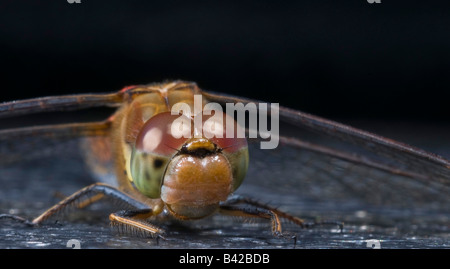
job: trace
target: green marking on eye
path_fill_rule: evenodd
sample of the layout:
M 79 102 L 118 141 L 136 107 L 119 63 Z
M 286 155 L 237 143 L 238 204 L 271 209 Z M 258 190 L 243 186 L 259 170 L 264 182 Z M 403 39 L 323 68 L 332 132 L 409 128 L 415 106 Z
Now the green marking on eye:
M 169 158 L 167 157 L 151 154 L 139 151 L 140 150 L 133 149 L 132 154 L 130 166 L 131 174 L 134 184 L 139 191 L 145 195 L 151 198 L 159 198 L 165 169 L 160 169 L 167 165 Z

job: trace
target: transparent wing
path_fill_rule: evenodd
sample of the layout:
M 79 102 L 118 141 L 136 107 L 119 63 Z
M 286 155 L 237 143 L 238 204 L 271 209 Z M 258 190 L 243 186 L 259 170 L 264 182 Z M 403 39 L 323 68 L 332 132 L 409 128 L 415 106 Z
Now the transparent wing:
M 37 113 L 56 111 L 63 111 L 78 110 L 92 107 L 107 106 L 118 107 L 123 101 L 124 95 L 124 91 L 121 92 L 104 94 L 81 94 L 77 95 L 55 96 L 37 98 L 8 102 L 0 104 L 0 118 L 7 118 L 20 115 L 27 115 Z
M 87 168 L 85 164 L 79 147 L 81 138 L 54 139 L 50 139 L 34 136 L 18 140 L 2 141 L 0 148 L 0 207 L 3 213 L 7 213 L 9 209 L 18 210 L 30 209 L 30 211 L 23 212 L 19 210 L 18 214 L 34 217 L 44 208 L 59 201 L 60 197 L 55 196 L 56 192 L 64 196 L 69 195 L 84 186 L 93 183 L 94 180 Z
M 360 210 L 370 210 L 385 214 L 391 214 L 395 210 L 411 217 L 426 212 L 428 218 L 443 218 L 447 220 L 450 215 L 450 162 L 444 158 L 414 147 L 364 131 L 298 111 L 280 107 L 279 113 L 280 125 L 280 145 L 274 150 L 262 150 L 257 141 L 250 147 L 250 164 L 247 185 L 241 191 L 247 194 L 252 194 L 264 200 L 268 199 L 285 205 L 290 204 L 291 210 L 318 208 L 339 212 L 354 212 Z M 223 105 L 228 102 L 245 104 L 257 101 L 214 93 L 204 93 L 208 99 Z
M 358 155 L 346 156 L 320 151 L 307 145 L 303 148 L 294 147 L 290 144 L 282 143 L 276 150 L 261 150 L 258 144 L 251 144 L 250 151 L 250 162 L 247 182 L 254 187 L 252 192 L 257 194 L 262 192 L 254 191 L 260 188 L 270 193 L 279 193 L 278 199 L 282 199 L 285 203 L 290 199 L 299 203 L 310 203 L 327 204 L 338 210 L 349 208 L 356 210 L 362 210 L 379 206 L 383 208 L 417 210 L 432 209 L 442 212 L 449 212 L 449 186 L 433 180 L 417 178 L 415 174 L 409 174 L 392 170 L 384 166 L 379 166 L 375 163 L 369 162 L 365 156 Z
M 125 97 L 124 90 L 116 93 L 98 94 L 86 94 L 46 97 L 0 103 L 0 110 L 1 125 L 0 136 L 0 163 L 5 165 L 19 161 L 24 158 L 24 160 L 59 152 L 67 152 L 74 148 L 70 146 L 65 146 L 65 141 L 72 140 L 78 137 L 93 136 L 102 136 L 107 135 L 110 130 L 110 122 L 106 120 L 98 122 L 78 122 L 69 115 L 65 114 L 62 123 L 51 124 L 51 122 L 60 116 L 60 111 L 65 111 L 80 110 L 95 107 L 117 107 L 122 103 Z M 35 113 L 44 113 L 36 116 Z
M 109 120 L 96 121 L 98 117 L 84 115 L 83 122 L 78 122 L 80 117 L 58 111 L 76 110 L 102 106 L 117 106 L 121 94 L 114 94 L 80 95 L 49 97 L 10 102 L 0 104 L 0 116 L 1 120 L 0 141 L 0 200 L 2 210 L 37 207 L 40 211 L 44 207 L 60 200 L 53 193 L 57 191 L 64 195 L 68 195 L 82 187 L 93 182 L 93 178 L 85 165 L 80 147 L 81 141 L 86 137 L 104 136 L 109 134 L 111 126 Z M 104 115 L 109 115 L 102 112 L 100 118 L 105 119 Z M 34 216 L 37 212 L 32 212 L 29 216 Z

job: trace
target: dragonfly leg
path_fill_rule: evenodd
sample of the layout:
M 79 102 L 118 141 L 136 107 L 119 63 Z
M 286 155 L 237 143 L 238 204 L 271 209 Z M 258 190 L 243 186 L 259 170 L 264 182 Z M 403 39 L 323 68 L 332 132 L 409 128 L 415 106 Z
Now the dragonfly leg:
M 343 223 L 338 221 L 332 221 L 306 222 L 299 218 L 278 209 L 250 198 L 237 195 L 230 199 L 225 202 L 226 205 L 247 204 L 259 208 L 261 208 L 272 211 L 279 216 L 292 222 L 298 225 L 303 228 L 309 228 L 317 226 L 330 225 L 335 225 L 339 227 L 340 231 L 344 230 L 343 229 Z
M 114 198 L 123 202 L 135 208 L 142 209 L 148 209 L 148 206 L 132 198 L 115 188 L 111 186 L 104 184 L 100 183 L 96 183 L 88 186 L 76 192 L 70 196 L 64 199 L 46 211 L 36 218 L 31 222 L 34 225 L 38 225 L 55 214 L 70 206 L 74 206 L 78 208 L 82 208 L 101 199 L 102 197 L 107 196 Z
M 32 226 L 37 226 L 52 216 L 63 210 L 65 208 L 72 206 L 79 208 L 83 208 L 102 199 L 103 197 L 108 196 L 116 199 L 127 204 L 129 206 L 136 208 L 136 210 L 124 210 L 110 214 L 109 218 L 112 226 L 117 227 L 124 231 L 130 232 L 134 234 L 149 235 L 156 235 L 161 238 L 165 231 L 147 222 L 146 219 L 155 215 L 154 211 L 149 206 L 134 199 L 114 187 L 101 183 L 97 183 L 88 186 L 67 197 L 49 209 L 33 220 L 29 221 L 21 217 L 9 214 L 0 214 L 0 219 L 9 219 Z
M 273 212 L 279 216 L 280 217 L 288 220 L 304 228 L 306 223 L 303 219 L 297 217 L 280 210 L 276 208 L 260 202 L 256 200 L 247 197 L 241 196 L 237 196 L 237 195 L 232 198 L 226 201 L 224 205 L 229 205 L 244 204 L 253 206 L 257 208 L 268 210 Z
M 84 200 L 79 202 L 76 206 L 78 207 L 76 208 L 82 209 L 96 202 L 105 197 L 106 196 L 102 193 L 98 193 L 91 197 L 88 197 L 88 198 Z
M 271 220 L 272 232 L 273 236 L 288 238 L 294 240 L 294 245 L 296 244 L 297 238 L 295 234 L 284 232 L 282 230 L 279 213 L 278 215 L 279 210 L 272 210 L 265 208 L 261 207 L 257 207 L 251 208 L 240 207 L 236 205 L 229 205 L 225 204 L 220 206 L 221 213 L 234 216 L 249 217 L 257 217 Z
M 164 230 L 150 223 L 146 220 L 154 215 L 152 209 L 143 209 L 141 210 L 124 210 L 114 213 L 110 214 L 109 218 L 113 227 L 119 228 L 119 232 L 143 236 L 155 236 L 160 237 L 164 239 L 163 234 L 165 234 Z

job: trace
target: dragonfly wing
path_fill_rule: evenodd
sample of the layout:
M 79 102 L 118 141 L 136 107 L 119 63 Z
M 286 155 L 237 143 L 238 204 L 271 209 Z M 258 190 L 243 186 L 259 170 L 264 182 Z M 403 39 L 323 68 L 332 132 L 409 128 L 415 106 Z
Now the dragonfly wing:
M 386 163 L 406 171 L 413 171 L 434 178 L 434 180 L 439 180 L 444 181 L 444 184 L 450 184 L 450 161 L 437 155 L 412 146 L 346 125 L 342 124 L 313 115 L 280 106 L 279 113 L 279 117 L 280 125 L 284 125 L 284 129 L 280 131 L 280 135 L 293 136 L 299 138 L 299 134 L 306 132 L 311 132 L 310 135 L 330 139 L 330 142 L 324 141 L 327 143 L 338 143 L 342 141 L 356 146 L 349 150 L 367 150 L 373 158 L 377 158 L 377 161 Z M 227 103 L 260 103 L 260 101 L 210 92 L 204 92 L 205 97 L 214 102 L 217 102 L 223 105 Z
M 375 206 L 385 209 L 392 208 L 400 208 L 414 210 L 436 209 L 437 211 L 449 213 L 450 198 L 448 194 L 450 189 L 450 162 L 439 156 L 405 144 L 312 115 L 282 107 L 279 111 L 280 129 L 280 144 L 275 150 L 260 150 L 260 144 L 256 143 L 250 148 L 250 161 L 248 181 L 249 187 L 253 191 L 244 191 L 258 194 L 260 196 L 270 196 L 272 192 L 282 193 L 282 199 L 285 203 L 290 196 L 296 204 L 304 202 L 327 203 L 338 211 L 347 208 L 362 210 Z M 225 103 L 241 103 L 260 102 L 243 98 L 207 92 L 204 96 L 213 102 L 217 102 L 225 107 Z
M 30 160 L 44 156 L 54 155 L 58 153 L 61 155 L 65 154 L 70 156 L 70 153 L 78 149 L 79 141 L 81 137 L 88 137 L 105 136 L 109 133 L 111 126 L 110 122 L 107 121 L 103 122 L 75 123 L 28 127 L 11 129 L 0 130 L 0 164 L 7 165 L 25 160 Z
M 371 207 L 424 210 L 425 208 L 450 212 L 449 196 L 450 186 L 443 184 L 439 181 L 435 181 L 424 178 L 414 173 L 407 173 L 371 161 L 364 156 L 352 154 L 348 155 L 330 148 L 294 140 L 290 138 L 281 142 L 278 148 L 271 150 L 261 150 L 258 143 L 250 143 L 250 162 L 247 183 L 270 192 L 281 194 L 282 199 L 291 196 L 298 202 L 317 203 L 326 203 L 343 208 L 352 207 L 356 210 L 362 210 Z
M 77 95 L 55 96 L 45 97 L 0 103 L 0 118 L 7 118 L 22 115 L 27 115 L 36 113 L 69 110 L 78 110 L 93 107 L 107 106 L 118 107 L 123 101 L 123 92 L 104 94 L 81 94 Z
M 88 137 L 103 137 L 109 135 L 111 128 L 111 120 L 104 120 L 104 117 L 109 117 L 111 112 L 106 112 L 97 110 L 82 114 L 84 118 L 79 116 L 80 112 L 69 114 L 57 113 L 62 111 L 82 110 L 97 107 L 118 107 L 128 97 L 126 91 L 124 90 L 115 93 L 97 94 L 85 94 L 45 97 L 0 103 L 0 117 L 2 121 L 2 128 L 0 132 L 0 165 L 4 167 L 17 163 L 42 158 L 46 156 L 54 156 L 54 158 L 67 158 L 80 151 L 79 147 L 81 138 Z M 88 122 L 96 119 L 95 115 L 100 116 L 103 121 Z M 36 116 L 35 113 L 44 113 Z M 60 119 L 64 115 L 62 123 Z M 16 126 L 25 126 L 19 128 Z
M 90 169 L 93 163 L 88 163 L 86 157 L 90 155 L 81 147 L 86 144 L 87 138 L 91 139 L 102 138 L 108 133 L 108 125 L 103 122 L 97 123 L 87 123 L 67 124 L 9 129 L 0 131 L 0 184 L 4 187 L 0 188 L 0 200 L 1 208 L 5 210 L 9 208 L 18 209 L 18 214 L 33 217 L 44 208 L 56 203 L 63 197 L 73 193 L 81 188 L 100 180 L 115 182 L 110 180 L 110 174 L 113 174 L 113 170 L 103 178 L 99 178 L 97 173 Z
M 412 171 L 427 177 L 435 181 L 441 181 L 443 184 L 450 185 L 450 161 L 440 156 L 412 146 L 368 132 L 306 113 L 300 112 L 286 108 L 280 108 L 280 120 L 297 127 L 307 129 L 323 136 L 332 137 L 356 146 L 371 153 L 372 157 L 378 161 L 399 169 L 406 171 Z

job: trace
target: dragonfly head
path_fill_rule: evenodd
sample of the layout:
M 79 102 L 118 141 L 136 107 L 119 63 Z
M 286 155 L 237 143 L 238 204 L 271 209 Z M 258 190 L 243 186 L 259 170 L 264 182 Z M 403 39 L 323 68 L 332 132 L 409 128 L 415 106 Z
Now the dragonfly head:
M 182 219 L 192 219 L 201 218 L 214 212 L 218 208 L 220 201 L 225 201 L 230 194 L 237 189 L 244 179 L 248 165 L 248 150 L 246 138 L 239 138 L 222 136 L 216 137 L 185 137 L 172 133 L 180 128 L 172 128 L 172 124 L 177 124 L 178 115 L 174 116 L 169 113 L 159 113 L 146 122 L 137 138 L 131 161 L 131 174 L 135 187 L 145 195 L 151 198 L 161 198 L 171 213 L 175 216 Z M 185 118 L 184 126 L 193 126 L 192 120 Z M 226 127 L 221 129 L 225 135 Z

